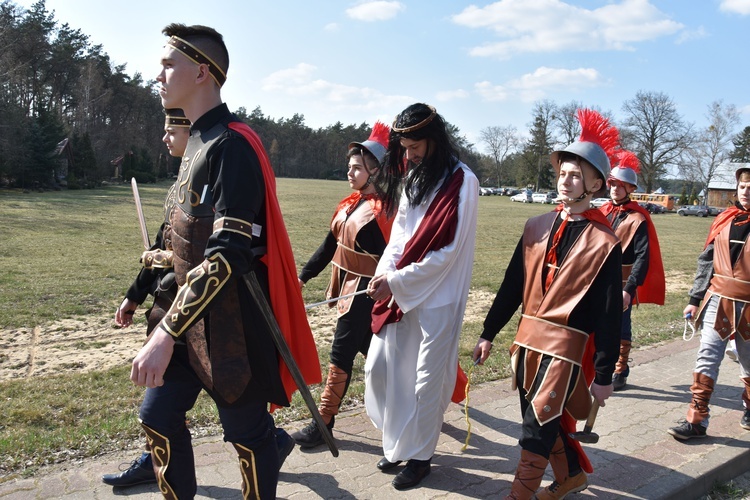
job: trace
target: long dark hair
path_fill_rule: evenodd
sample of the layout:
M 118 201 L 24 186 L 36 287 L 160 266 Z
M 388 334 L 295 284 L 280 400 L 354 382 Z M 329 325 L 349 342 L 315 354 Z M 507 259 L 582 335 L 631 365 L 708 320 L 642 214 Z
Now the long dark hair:
M 446 180 L 459 158 L 459 154 L 448 133 L 445 121 L 432 106 L 422 103 L 417 103 L 408 107 L 397 116 L 391 129 L 388 150 L 384 159 L 383 174 L 379 180 L 380 186 L 385 194 L 383 207 L 388 215 L 393 215 L 398 206 L 400 192 L 403 187 L 411 208 L 420 204 L 438 185 Z M 427 139 L 427 150 L 422 162 L 418 165 L 406 165 L 404 159 L 404 149 L 400 143 L 400 139 L 420 140 Z

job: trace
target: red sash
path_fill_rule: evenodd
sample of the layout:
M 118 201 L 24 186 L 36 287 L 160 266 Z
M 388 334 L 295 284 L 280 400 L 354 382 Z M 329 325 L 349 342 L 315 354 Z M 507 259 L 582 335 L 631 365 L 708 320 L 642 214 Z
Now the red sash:
M 630 200 L 627 204 L 620 205 L 621 209 L 633 211 L 643 215 L 646 219 L 649 242 L 649 264 L 647 273 L 643 285 L 638 287 L 636 293 L 637 303 L 650 303 L 659 305 L 663 305 L 665 300 L 665 276 L 663 264 L 660 251 L 660 247 L 654 224 L 647 210 L 634 201 Z M 615 208 L 614 204 L 610 203 L 606 203 L 600 209 L 605 216 L 609 215 Z
M 464 174 L 463 169 L 458 168 L 451 176 L 448 182 L 439 191 L 431 203 L 418 229 L 409 241 L 405 244 L 404 252 L 396 265 L 396 269 L 400 269 L 412 263 L 421 261 L 429 252 L 438 250 L 448 245 L 454 240 L 458 221 L 459 193 L 463 183 Z M 397 322 L 403 317 L 403 313 L 395 302 L 392 307 L 388 307 L 390 298 L 375 302 L 372 313 L 372 331 L 377 335 L 385 324 Z M 463 401 L 468 380 L 467 376 L 459 364 L 457 369 L 456 380 L 451 400 L 456 403 Z
M 733 206 L 728 208 L 716 216 L 716 218 L 712 224 L 704 248 L 710 244 L 726 225 L 730 223 L 736 216 L 744 212 L 745 211 Z
M 298 281 L 292 249 L 276 194 L 276 186 L 275 177 L 270 162 L 260 139 L 257 135 L 247 124 L 240 122 L 231 122 L 229 128 L 239 133 L 248 141 L 255 151 L 259 159 L 264 178 L 267 240 L 267 253 L 261 260 L 267 265 L 268 273 L 270 302 L 281 331 L 304 378 L 308 385 L 320 383 L 322 379 L 316 345 L 308 321 Z M 289 402 L 297 387 L 286 365 L 280 360 L 279 371 Z M 277 405 L 271 405 L 272 412 Z
M 452 175 L 448 183 L 441 188 L 431 203 L 419 227 L 410 240 L 406 243 L 403 254 L 396 264 L 396 269 L 401 269 L 410 264 L 421 261 L 429 252 L 438 250 L 450 244 L 454 239 L 458 221 L 458 214 L 459 194 L 463 181 L 464 174 L 462 169 L 458 168 Z M 403 317 L 403 313 L 396 303 L 389 307 L 390 297 L 376 302 L 373 308 L 371 325 L 373 333 L 378 334 L 385 324 L 397 322 Z

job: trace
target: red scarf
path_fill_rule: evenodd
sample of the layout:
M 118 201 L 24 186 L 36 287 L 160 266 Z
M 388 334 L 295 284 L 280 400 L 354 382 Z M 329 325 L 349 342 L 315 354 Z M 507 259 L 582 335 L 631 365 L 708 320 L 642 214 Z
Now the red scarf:
M 264 178 L 267 240 L 267 253 L 260 259 L 267 265 L 270 301 L 277 322 L 307 385 L 320 383 L 322 379 L 317 349 L 308 321 L 298 281 L 295 262 L 290 242 L 276 194 L 276 186 L 275 177 L 270 162 L 260 139 L 257 135 L 247 124 L 240 122 L 231 122 L 229 128 L 241 134 L 250 144 L 258 156 Z M 279 371 L 289 402 L 297 387 L 286 365 L 280 360 Z M 271 405 L 272 412 L 277 405 Z
M 607 203 L 600 208 L 603 214 L 607 216 L 613 212 L 618 211 L 633 211 L 642 214 L 646 220 L 649 240 L 649 267 L 643 284 L 637 288 L 636 295 L 637 303 L 650 303 L 660 305 L 664 305 L 665 297 L 665 276 L 662 258 L 661 259 L 660 247 L 654 224 L 647 210 L 642 207 L 636 202 L 629 200 L 628 202 L 620 205 L 614 205 L 614 203 Z
M 704 249 L 711 243 L 727 224 L 729 224 L 735 217 L 748 211 L 741 209 L 736 206 L 732 206 L 717 215 L 710 229 L 708 237 L 704 246 Z M 737 224 L 744 224 L 750 222 L 750 216 L 748 219 Z
M 402 256 L 396 264 L 396 269 L 400 269 L 412 263 L 421 261 L 429 252 L 438 250 L 453 242 L 458 222 L 459 193 L 463 183 L 464 175 L 463 169 L 458 168 L 451 176 L 448 182 L 442 186 L 430 205 L 416 232 L 406 244 Z M 372 331 L 376 334 L 380 332 L 384 325 L 400 321 L 403 316 L 403 312 L 395 302 L 389 307 L 390 297 L 376 302 L 372 311 Z M 456 379 L 451 399 L 455 403 L 459 403 L 464 399 L 468 377 L 458 364 Z
M 361 199 L 367 200 L 369 204 L 386 243 L 388 243 L 394 218 L 388 218 L 382 210 L 382 199 L 375 193 L 363 195 L 360 191 L 355 191 L 340 202 L 334 214 L 333 219 L 342 210 L 346 210 L 346 214 L 351 214 L 358 205 Z
M 563 219 L 560 225 L 553 236 L 552 243 L 545 257 L 545 262 L 548 268 L 547 275 L 545 281 L 545 292 L 550 286 L 556 275 L 558 267 L 557 256 L 557 249 L 563 233 L 570 218 L 570 213 L 567 218 Z M 611 230 L 611 225 L 604 215 L 598 210 L 590 208 L 583 212 L 575 215 L 581 215 L 586 219 L 603 225 Z M 562 203 L 555 207 L 554 211 L 564 211 L 564 205 Z

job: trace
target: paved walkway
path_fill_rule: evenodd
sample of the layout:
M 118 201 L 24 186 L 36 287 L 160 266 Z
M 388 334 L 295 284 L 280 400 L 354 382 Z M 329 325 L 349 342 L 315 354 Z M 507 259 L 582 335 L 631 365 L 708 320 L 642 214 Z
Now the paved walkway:
M 750 471 L 750 432 L 739 427 L 742 406 L 738 364 L 725 359 L 712 402 L 712 415 L 708 438 L 678 443 L 665 430 L 684 416 L 698 338 L 689 342 L 678 340 L 657 347 L 633 351 L 635 364 L 630 377 L 628 389 L 614 395 L 600 412 L 594 429 L 600 436 L 599 443 L 585 447 L 595 468 L 588 489 L 574 498 L 682 499 L 697 498 L 707 493 L 716 481 L 725 481 Z M 509 490 L 520 451 L 517 444 L 519 414 L 517 397 L 505 380 L 476 386 L 470 395 L 471 440 L 467 451 L 460 451 L 468 432 L 462 405 L 450 405 L 430 474 L 418 488 L 399 493 L 389 485 L 393 475 L 379 472 L 374 465 L 382 455 L 379 433 L 371 424 L 362 409 L 344 413 L 337 420 L 334 432 L 341 454 L 336 460 L 322 447 L 308 453 L 295 448 L 281 471 L 278 497 L 289 499 L 364 499 L 407 498 L 411 500 L 503 497 Z M 34 478 L 10 480 L 0 485 L 0 499 L 107 499 L 125 496 L 141 499 L 160 499 L 154 484 L 114 490 L 99 481 L 102 474 L 118 470 L 118 465 L 135 457 L 131 450 L 44 471 Z M 233 450 L 218 437 L 197 440 L 195 447 L 200 498 L 239 498 L 239 475 Z M 549 468 L 543 486 L 551 480 Z M 297 428 L 307 422 L 297 422 Z

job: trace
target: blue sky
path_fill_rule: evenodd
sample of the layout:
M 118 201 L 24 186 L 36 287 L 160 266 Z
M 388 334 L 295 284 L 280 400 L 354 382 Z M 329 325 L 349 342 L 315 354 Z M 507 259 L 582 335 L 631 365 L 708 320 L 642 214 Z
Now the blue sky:
M 347 1 L 251 1 L 245 0 L 160 2 L 137 0 L 106 2 L 99 0 L 47 0 L 46 4 L 57 20 L 89 35 L 92 43 L 101 44 L 115 64 L 126 64 L 128 73 L 140 72 L 146 80 L 155 77 L 164 40 L 160 30 L 170 22 L 211 25 L 224 35 L 232 59 L 222 95 L 231 108 L 261 106 L 264 114 L 276 119 L 302 113 L 308 126 L 321 128 L 339 121 L 345 124 L 391 120 L 401 109 L 416 101 L 432 103 L 447 120 L 458 126 L 471 142 L 476 142 L 483 127 L 513 125 L 521 132 L 527 131 L 534 102 L 545 98 L 564 105 L 574 100 L 613 113 L 616 119 L 622 119 L 622 105 L 640 90 L 662 92 L 671 96 L 684 120 L 704 128 L 708 104 L 718 99 L 741 110 L 742 127 L 750 125 L 750 65 L 743 54 L 750 42 L 750 0 L 508 0 L 473 3 L 455 0 Z M 14 2 L 28 8 L 32 0 Z

